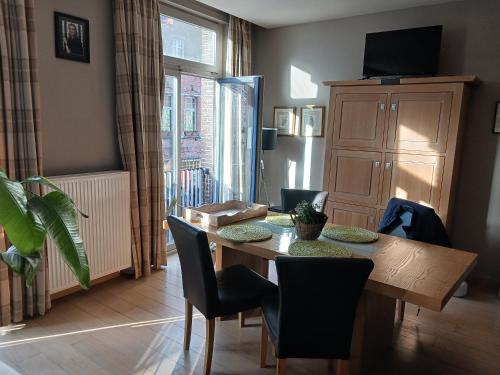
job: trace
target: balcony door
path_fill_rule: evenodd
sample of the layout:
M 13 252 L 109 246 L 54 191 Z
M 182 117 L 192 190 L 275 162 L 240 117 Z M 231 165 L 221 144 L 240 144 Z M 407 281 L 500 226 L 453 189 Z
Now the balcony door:
M 226 78 L 217 80 L 217 106 L 216 113 L 217 121 L 216 136 L 215 195 L 215 201 L 222 202 L 233 199 L 249 202 L 255 202 L 258 183 L 258 166 L 260 143 L 259 139 L 261 119 L 262 87 L 263 77 L 259 76 Z

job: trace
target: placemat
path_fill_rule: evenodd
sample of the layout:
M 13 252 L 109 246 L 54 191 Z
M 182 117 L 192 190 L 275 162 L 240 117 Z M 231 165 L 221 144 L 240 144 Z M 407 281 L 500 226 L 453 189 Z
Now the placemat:
M 238 225 L 230 225 L 220 228 L 217 232 L 218 235 L 223 238 L 235 242 L 252 242 L 263 241 L 268 239 L 272 237 L 272 232 L 268 229 L 260 226 L 248 224 L 240 224 Z
M 281 215 L 271 215 L 267 216 L 265 220 L 266 220 L 267 223 L 283 227 L 294 227 L 294 225 L 289 215 L 287 214 L 283 214 Z
M 370 243 L 378 240 L 379 237 L 377 233 L 361 228 L 355 227 L 334 225 L 326 225 L 321 234 L 326 237 L 331 239 L 336 240 L 347 242 L 358 243 Z
M 288 251 L 290 255 L 297 256 L 308 256 L 331 257 L 352 257 L 352 251 L 342 246 L 324 241 L 316 240 L 313 241 L 297 241 L 289 245 Z

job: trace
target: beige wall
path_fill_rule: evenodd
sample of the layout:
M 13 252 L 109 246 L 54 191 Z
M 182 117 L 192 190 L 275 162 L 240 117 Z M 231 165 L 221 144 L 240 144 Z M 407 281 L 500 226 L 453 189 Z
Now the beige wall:
M 36 23 L 38 38 L 39 70 L 41 93 L 44 171 L 46 175 L 64 174 L 115 169 L 121 169 L 121 164 L 115 127 L 113 33 L 111 0 L 36 0 L 35 4 L 36 8 Z M 90 20 L 90 64 L 76 62 L 55 57 L 54 37 L 54 10 Z
M 370 32 L 442 24 L 444 28 L 441 62 L 441 72 L 447 74 L 476 74 L 483 80 L 483 84 L 474 90 L 465 131 L 452 234 L 453 244 L 457 247 L 480 252 L 480 262 L 476 272 L 482 276 L 500 281 L 500 136 L 492 134 L 495 101 L 500 101 L 500 0 L 468 0 L 466 1 L 418 8 L 268 30 L 260 29 L 254 37 L 255 74 L 265 74 L 264 113 L 264 126 L 272 126 L 272 107 L 276 105 L 298 106 L 309 104 L 328 105 L 328 91 L 321 83 L 325 80 L 358 79 L 362 74 L 365 33 Z M 324 148 L 324 138 L 278 137 L 278 150 L 265 153 L 266 171 L 272 201 L 279 203 L 279 188 L 289 186 L 288 164 L 295 162 L 295 184 L 297 188 L 307 187 L 318 189 L 322 188 Z

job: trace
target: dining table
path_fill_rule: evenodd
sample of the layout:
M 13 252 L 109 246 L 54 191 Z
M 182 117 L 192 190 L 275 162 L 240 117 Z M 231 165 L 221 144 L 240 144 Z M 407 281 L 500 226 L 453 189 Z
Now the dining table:
M 356 311 L 349 363 L 346 373 L 352 375 L 365 374 L 375 367 L 386 350 L 392 346 L 394 329 L 396 322 L 396 301 L 402 301 L 438 312 L 442 311 L 459 286 L 467 277 L 477 262 L 477 253 L 444 247 L 379 233 L 378 240 L 370 243 L 352 243 L 335 241 L 320 235 L 319 240 L 336 243 L 350 249 L 355 257 L 369 257 L 374 263 L 374 268 L 367 281 Z M 215 261 L 215 269 L 219 270 L 235 264 L 243 264 L 265 277 L 269 278 L 269 262 L 280 256 L 288 256 L 288 249 L 291 244 L 298 240 L 293 227 L 284 227 L 268 223 L 264 216 L 238 222 L 232 224 L 252 224 L 270 229 L 273 235 L 270 239 L 258 242 L 235 242 L 222 238 L 217 232 L 219 228 L 200 222 L 191 222 L 191 224 L 206 232 L 208 240 L 216 244 Z

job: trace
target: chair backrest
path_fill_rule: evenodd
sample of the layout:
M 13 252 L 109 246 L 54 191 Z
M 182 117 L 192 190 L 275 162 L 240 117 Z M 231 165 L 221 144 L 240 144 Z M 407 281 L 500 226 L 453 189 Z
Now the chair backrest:
M 205 232 L 191 225 L 182 219 L 174 216 L 168 216 L 167 219 L 170 230 L 173 236 L 179 257 L 181 268 L 184 296 L 191 303 L 208 319 L 214 318 L 219 306 L 219 301 L 216 277 L 207 237 Z
M 355 314 L 359 299 L 368 277 L 374 266 L 373 262 L 369 259 L 314 257 L 299 257 L 281 256 L 276 258 L 280 301 L 278 320 L 277 355 L 281 358 L 326 358 L 349 359 L 350 350 Z
M 388 204 L 378 230 L 381 233 L 443 246 L 451 246 L 447 232 L 440 218 L 435 212 L 433 208 L 410 201 L 393 197 Z
M 318 205 L 318 211 L 323 212 L 325 207 L 328 196 L 328 192 L 324 191 L 307 190 L 299 189 L 289 189 L 281 188 L 281 199 L 282 211 L 286 213 L 296 208 L 297 204 L 303 201 L 306 201 Z

